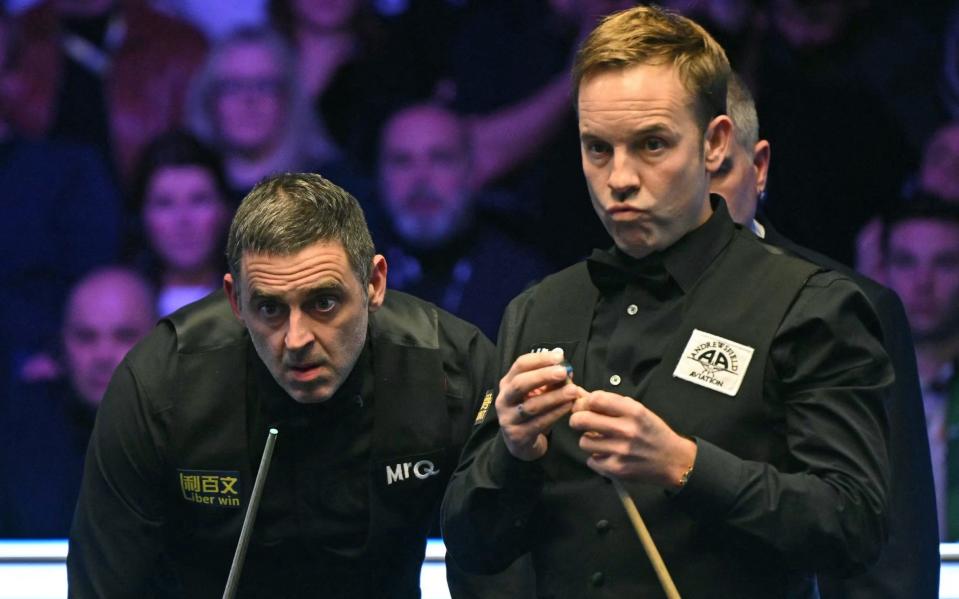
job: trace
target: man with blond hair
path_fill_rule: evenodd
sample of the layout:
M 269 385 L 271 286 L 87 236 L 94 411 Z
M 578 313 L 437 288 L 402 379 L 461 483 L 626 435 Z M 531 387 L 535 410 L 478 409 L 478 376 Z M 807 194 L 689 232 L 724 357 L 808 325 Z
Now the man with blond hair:
M 484 407 L 445 496 L 443 515 L 447 548 L 459 564 L 480 572 L 496 572 L 526 553 L 532 557 L 539 597 L 660 596 L 659 583 L 609 481 L 615 478 L 637 503 L 682 597 L 817 597 L 816 571 L 854 572 L 875 560 L 884 541 L 887 475 L 883 395 L 893 379 L 874 312 L 859 288 L 847 278 L 771 249 L 732 221 L 722 197 L 709 194 L 709 180 L 721 165 L 734 129 L 725 107 L 729 64 L 721 47 L 694 21 L 655 7 L 639 7 L 607 17 L 584 41 L 573 68 L 584 173 L 593 206 L 616 245 L 533 286 L 510 304 L 499 333 L 499 364 L 502 377 L 490 405 Z

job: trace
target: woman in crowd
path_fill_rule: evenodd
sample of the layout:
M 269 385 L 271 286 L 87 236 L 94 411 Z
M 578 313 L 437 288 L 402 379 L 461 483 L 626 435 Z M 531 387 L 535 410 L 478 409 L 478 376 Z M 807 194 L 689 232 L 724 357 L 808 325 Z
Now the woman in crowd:
M 225 174 L 232 198 L 237 201 L 260 179 L 274 173 L 288 171 L 311 171 L 320 173 L 348 189 L 350 172 L 339 159 L 338 151 L 313 114 L 308 99 L 300 85 L 295 54 L 283 37 L 269 28 L 240 29 L 218 44 L 192 84 L 188 101 L 188 120 L 194 133 L 223 155 Z
M 157 285 L 157 314 L 163 316 L 219 288 L 225 268 L 223 253 L 225 235 L 232 213 L 220 160 L 216 153 L 188 133 L 172 132 L 156 139 L 147 147 L 136 174 L 132 196 L 141 229 L 137 237 L 140 241 L 136 262 Z

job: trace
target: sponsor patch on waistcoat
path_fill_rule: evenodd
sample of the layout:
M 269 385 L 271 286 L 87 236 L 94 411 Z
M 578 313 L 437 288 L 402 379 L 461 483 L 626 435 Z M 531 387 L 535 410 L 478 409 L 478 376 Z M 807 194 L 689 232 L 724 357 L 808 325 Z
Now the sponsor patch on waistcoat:
M 241 492 L 239 471 L 222 471 L 178 469 L 178 479 L 183 499 L 189 502 L 198 504 L 229 508 L 239 508 L 241 504 Z
M 735 396 L 739 389 L 755 349 L 718 336 L 694 329 L 674 371 L 673 376 L 730 396 Z
M 489 408 L 493 401 L 493 389 L 488 389 L 485 393 L 480 409 L 478 411 L 474 421 L 474 425 L 481 424 L 485 418 Z

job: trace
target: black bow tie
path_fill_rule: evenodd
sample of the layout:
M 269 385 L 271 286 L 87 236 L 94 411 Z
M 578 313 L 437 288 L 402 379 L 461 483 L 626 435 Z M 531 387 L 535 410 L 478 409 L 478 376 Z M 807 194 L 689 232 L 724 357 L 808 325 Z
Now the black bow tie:
M 657 295 L 657 291 L 664 291 L 670 286 L 671 277 L 658 256 L 652 256 L 637 260 L 604 251 L 596 250 L 587 260 L 587 266 L 592 282 L 602 291 L 612 291 L 620 289 L 631 283 L 636 283 Z

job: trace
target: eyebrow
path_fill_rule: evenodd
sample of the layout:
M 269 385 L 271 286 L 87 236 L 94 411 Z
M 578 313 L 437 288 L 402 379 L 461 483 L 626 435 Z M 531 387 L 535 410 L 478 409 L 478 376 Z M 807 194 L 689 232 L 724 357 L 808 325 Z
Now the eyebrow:
M 665 133 L 671 135 L 675 133 L 675 129 L 670 127 L 664 123 L 653 123 L 627 132 L 630 138 L 642 137 L 650 134 Z M 604 137 L 596 133 L 585 131 L 580 133 L 580 138 L 582 141 L 593 140 L 604 141 Z
M 302 294 L 307 297 L 311 297 L 317 295 L 332 292 L 340 292 L 345 288 L 339 281 L 328 281 L 302 290 Z M 282 297 L 278 294 L 270 293 L 258 288 L 251 289 L 250 301 L 263 300 L 278 300 Z

